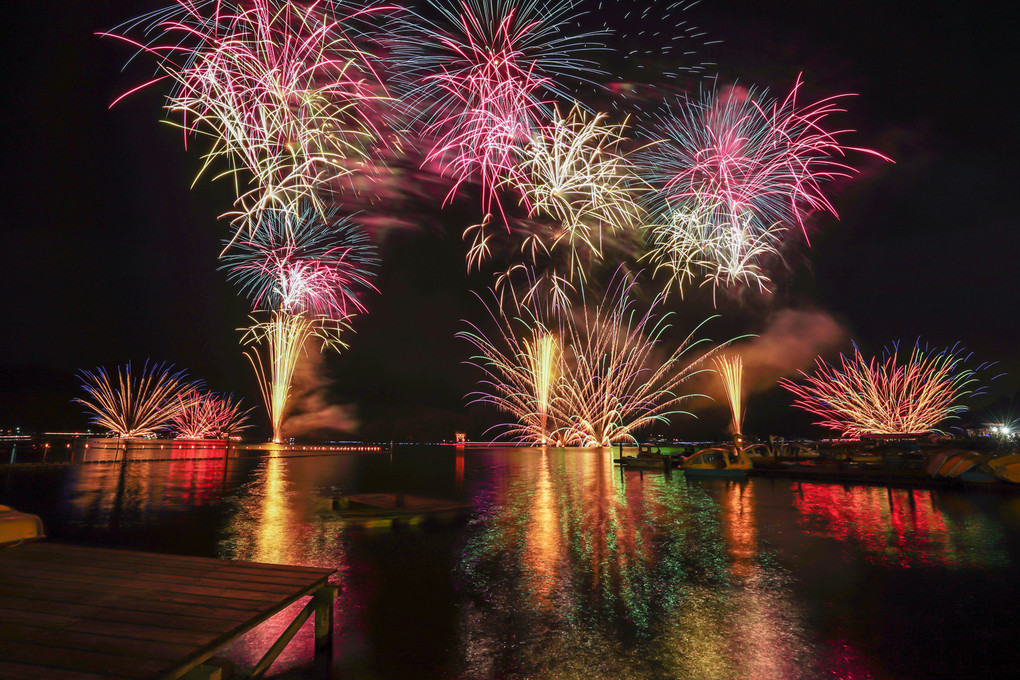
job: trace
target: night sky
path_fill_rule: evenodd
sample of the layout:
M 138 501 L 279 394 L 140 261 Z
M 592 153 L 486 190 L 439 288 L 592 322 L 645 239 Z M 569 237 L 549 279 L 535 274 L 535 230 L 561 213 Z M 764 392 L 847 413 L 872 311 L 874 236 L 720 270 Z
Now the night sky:
M 718 341 L 744 332 L 766 334 L 793 311 L 806 318 L 831 319 L 839 330 L 824 347 L 831 360 L 853 340 L 869 355 L 897 340 L 947 346 L 958 342 L 974 354 L 973 363 L 998 362 L 986 396 L 972 403 L 976 410 L 1003 413 L 1020 386 L 1018 315 L 1020 232 L 1016 228 L 1014 161 L 1018 152 L 1011 22 L 992 3 L 975 6 L 944 2 L 745 2 L 706 0 L 684 15 L 714 43 L 699 48 L 696 58 L 724 83 L 736 82 L 784 94 L 802 72 L 805 102 L 846 91 L 857 93 L 833 124 L 856 130 L 844 143 L 877 149 L 896 163 L 859 162 L 863 174 L 829 192 L 841 219 L 823 217 L 811 224 L 811 245 L 790 250 L 773 296 L 719 300 L 720 319 L 707 332 Z M 154 359 L 184 367 L 214 390 L 242 396 L 264 434 L 266 425 L 256 384 L 237 341 L 250 309 L 216 267 L 225 224 L 216 218 L 234 201 L 230 184 L 202 179 L 192 188 L 201 146 L 185 150 L 179 130 L 160 122 L 162 95 L 156 88 L 108 108 L 114 98 L 146 76 L 145 63 L 120 72 L 131 50 L 93 35 L 167 1 L 3 3 L 4 130 L 2 288 L 6 314 L 0 338 L 0 428 L 81 429 L 88 421 L 71 399 L 78 394 L 76 370 Z M 479 438 L 494 414 L 465 404 L 478 373 L 464 362 L 471 348 L 453 337 L 466 318 L 480 319 L 485 313 L 472 294 L 490 281 L 486 274 L 467 276 L 460 232 L 474 217 L 455 206 L 412 229 L 391 231 L 378 243 L 383 259 L 377 294 L 364 299 L 371 312 L 356 321 L 349 351 L 325 357 L 323 394 L 333 403 L 348 404 L 364 438 L 450 437 L 456 428 Z M 812 433 L 809 417 L 788 409 L 789 398 L 778 389 L 765 389 L 750 399 L 745 431 L 752 435 Z M 607 58 L 607 69 L 666 88 L 701 83 L 656 77 L 671 64 Z M 680 328 L 713 312 L 709 292 L 669 300 Z M 709 408 L 698 421 L 678 420 L 669 432 L 709 437 L 726 427 L 723 411 Z M 439 205 L 445 188 L 427 188 Z

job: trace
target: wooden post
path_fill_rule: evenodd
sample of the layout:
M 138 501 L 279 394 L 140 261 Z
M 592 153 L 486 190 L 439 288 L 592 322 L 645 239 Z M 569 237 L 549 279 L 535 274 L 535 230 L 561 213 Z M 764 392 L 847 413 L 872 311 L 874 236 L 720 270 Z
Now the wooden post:
M 324 653 L 332 657 L 334 620 L 333 611 L 338 589 L 334 586 L 328 585 L 322 588 L 312 596 L 315 603 L 315 654 Z

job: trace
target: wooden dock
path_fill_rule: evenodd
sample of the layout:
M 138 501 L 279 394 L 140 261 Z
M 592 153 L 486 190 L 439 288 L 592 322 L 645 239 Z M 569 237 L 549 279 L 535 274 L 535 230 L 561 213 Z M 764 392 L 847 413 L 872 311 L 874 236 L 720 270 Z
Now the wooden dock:
M 216 678 L 218 669 L 203 664 L 224 646 L 299 599 L 313 597 L 249 677 L 260 677 L 309 616 L 315 615 L 316 654 L 329 657 L 332 648 L 333 606 L 337 590 L 327 582 L 333 569 L 276 565 L 86 547 L 41 542 L 0 549 L 0 679 L 95 680 L 102 678 L 170 679 Z

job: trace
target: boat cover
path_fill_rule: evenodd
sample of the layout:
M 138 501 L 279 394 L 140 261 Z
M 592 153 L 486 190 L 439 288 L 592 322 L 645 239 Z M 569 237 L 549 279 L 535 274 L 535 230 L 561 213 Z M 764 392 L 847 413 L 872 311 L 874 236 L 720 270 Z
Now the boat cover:
M 19 512 L 7 506 L 0 505 L 0 547 L 18 544 L 28 539 L 37 539 L 45 537 L 42 521 L 37 515 Z

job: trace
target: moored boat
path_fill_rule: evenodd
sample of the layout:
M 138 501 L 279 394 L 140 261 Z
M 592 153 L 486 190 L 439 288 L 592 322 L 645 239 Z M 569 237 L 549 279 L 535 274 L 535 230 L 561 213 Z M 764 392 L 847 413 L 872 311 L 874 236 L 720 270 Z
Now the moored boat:
M 706 476 L 745 477 L 753 467 L 752 462 L 748 456 L 744 447 L 737 445 L 732 446 L 714 447 L 703 449 L 685 458 L 680 462 L 679 466 L 687 475 Z
M 962 450 L 946 458 L 945 461 L 938 470 L 937 476 L 948 478 L 957 478 L 979 465 L 989 458 L 989 456 L 975 451 Z
M 968 481 L 1000 481 L 1015 484 L 1020 484 L 1020 453 L 994 457 L 988 457 L 976 468 L 967 473 L 968 475 L 975 473 L 987 476 L 987 480 L 982 479 L 976 480 L 969 479 L 965 476 L 960 477 Z
M 8 545 L 16 545 L 28 540 L 37 540 L 45 538 L 42 520 L 36 515 L 19 512 L 5 505 L 0 505 L 0 547 Z
M 925 464 L 925 470 L 931 477 L 936 477 L 941 467 L 949 457 L 965 452 L 961 449 L 953 448 L 944 448 L 937 450 L 930 454 Z
M 669 469 L 672 467 L 672 459 L 668 456 L 639 456 L 624 456 L 618 459 L 616 462 L 624 467 L 638 469 L 654 469 L 658 470 Z

